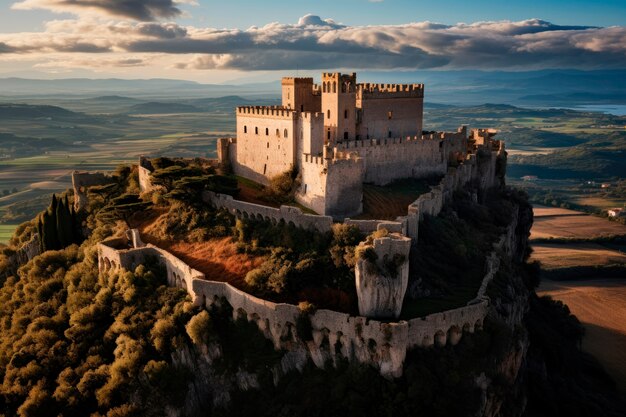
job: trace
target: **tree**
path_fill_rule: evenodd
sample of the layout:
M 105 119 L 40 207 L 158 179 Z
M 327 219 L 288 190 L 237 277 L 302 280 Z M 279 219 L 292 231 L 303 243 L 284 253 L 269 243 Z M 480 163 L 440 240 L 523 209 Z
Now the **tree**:
M 195 167 L 174 165 L 164 168 L 155 170 L 151 175 L 153 184 L 155 185 L 162 186 L 169 192 L 173 190 L 173 186 L 176 181 L 186 177 L 196 177 L 202 175 L 202 169 Z
M 133 215 L 136 213 L 144 211 L 151 206 L 152 202 L 146 202 L 140 199 L 139 195 L 127 193 L 111 200 L 110 204 L 104 207 L 98 214 L 98 218 L 106 222 L 114 221 L 119 219 L 124 221 L 128 228 L 132 228 L 130 221 Z
M 237 187 L 237 182 L 235 178 L 218 175 L 206 175 L 202 176 L 185 177 L 175 181 L 172 185 L 172 190 L 165 197 L 171 198 L 189 203 L 201 202 L 202 191 L 208 190 L 224 194 L 235 195 L 239 190 Z

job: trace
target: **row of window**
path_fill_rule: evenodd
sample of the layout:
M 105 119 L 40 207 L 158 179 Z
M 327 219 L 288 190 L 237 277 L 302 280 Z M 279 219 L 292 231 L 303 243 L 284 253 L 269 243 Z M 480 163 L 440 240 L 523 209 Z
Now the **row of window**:
M 325 82 L 323 83 L 322 84 L 322 90 L 325 94 L 327 92 L 330 93 L 336 93 L 337 91 L 337 82 Z M 350 92 L 351 88 L 351 84 L 348 82 L 343 82 L 345 83 L 341 83 L 341 92 L 343 93 Z
M 286 129 L 284 129 L 283 136 L 284 138 L 288 138 L 288 130 Z M 276 129 L 276 137 L 281 137 L 280 134 L 280 129 Z M 257 136 L 259 133 L 259 128 L 257 127 L 254 128 L 255 132 L 254 132 Z M 269 128 L 265 128 L 265 135 L 268 136 L 269 136 Z M 246 125 L 244 125 L 244 133 L 248 133 L 248 130 Z

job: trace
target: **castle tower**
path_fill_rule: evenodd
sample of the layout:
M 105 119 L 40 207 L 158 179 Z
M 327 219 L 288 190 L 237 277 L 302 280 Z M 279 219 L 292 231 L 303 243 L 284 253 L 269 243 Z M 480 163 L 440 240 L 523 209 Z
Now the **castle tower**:
M 324 127 L 325 133 L 324 140 L 331 144 L 345 140 L 354 140 L 356 133 L 356 73 L 352 73 L 351 75 L 338 73 L 322 73 L 322 90 L 321 109 L 325 116 Z
M 305 78 L 283 77 L 281 82 L 282 88 L 282 106 L 294 110 L 301 112 L 321 112 L 321 95 L 318 86 L 313 84 L 313 78 Z

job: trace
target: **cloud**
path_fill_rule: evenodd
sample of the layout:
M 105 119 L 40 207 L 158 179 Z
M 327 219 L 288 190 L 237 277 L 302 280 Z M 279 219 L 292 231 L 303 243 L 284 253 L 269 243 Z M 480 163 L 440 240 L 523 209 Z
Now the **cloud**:
M 416 22 L 398 25 L 347 26 L 315 15 L 305 15 L 295 24 L 270 23 L 260 27 L 254 26 L 245 30 L 186 27 L 174 23 L 138 22 L 82 18 L 49 22 L 41 33 L 0 34 L 0 53 L 45 54 L 58 52 L 109 53 L 146 59 L 157 55 L 177 69 L 261 70 L 320 69 L 414 69 L 429 68 L 462 69 L 613 68 L 626 68 L 626 27 L 561 26 L 539 19 L 519 21 L 492 21 L 450 25 L 428 22 Z
M 141 67 L 150 64 L 150 60 L 135 57 L 117 58 L 104 58 L 95 60 L 82 57 L 72 58 L 74 57 L 63 57 L 54 59 L 34 65 L 34 68 L 53 69 L 74 69 L 78 68 L 95 70 L 96 71 L 105 70 L 113 68 L 122 68 Z
M 68 12 L 77 14 L 90 13 L 94 12 L 114 16 L 122 17 L 142 21 L 151 21 L 163 18 L 172 18 L 180 15 L 182 12 L 176 5 L 182 1 L 170 0 L 22 0 L 13 4 L 12 8 L 20 10 L 47 9 L 56 12 Z

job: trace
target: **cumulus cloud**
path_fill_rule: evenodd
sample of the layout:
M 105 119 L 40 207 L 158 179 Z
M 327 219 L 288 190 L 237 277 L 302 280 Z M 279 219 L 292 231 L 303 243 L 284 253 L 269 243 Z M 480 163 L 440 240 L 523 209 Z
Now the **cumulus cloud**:
M 42 9 L 46 9 L 58 12 L 68 12 L 77 14 L 81 14 L 87 12 L 93 12 L 122 17 L 143 21 L 150 21 L 162 18 L 173 18 L 183 13 L 176 5 L 182 1 L 170 0 L 21 0 L 13 5 L 12 8 L 21 10 Z
M 106 52 L 136 57 L 167 56 L 177 69 L 276 70 L 345 68 L 350 69 L 388 69 L 453 68 L 500 69 L 566 67 L 571 68 L 626 67 L 626 27 L 561 26 L 539 19 L 519 21 L 495 21 L 450 25 L 428 22 L 417 22 L 399 25 L 348 26 L 313 15 L 305 15 L 295 24 L 271 23 L 260 27 L 254 26 L 245 30 L 186 27 L 174 23 L 89 20 L 85 18 L 49 22 L 42 33 L 0 34 L 0 52 L 5 55 L 13 53 Z

